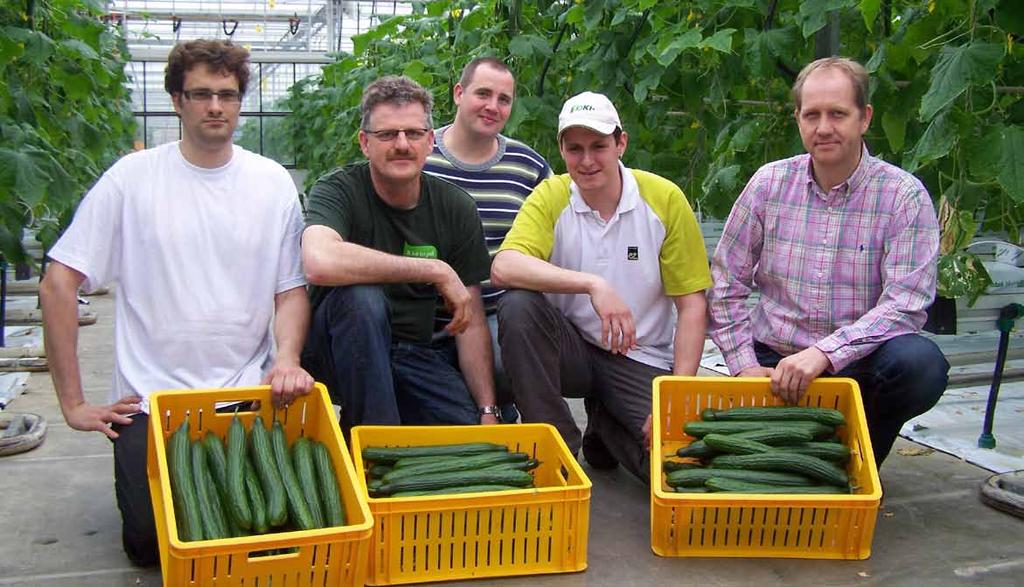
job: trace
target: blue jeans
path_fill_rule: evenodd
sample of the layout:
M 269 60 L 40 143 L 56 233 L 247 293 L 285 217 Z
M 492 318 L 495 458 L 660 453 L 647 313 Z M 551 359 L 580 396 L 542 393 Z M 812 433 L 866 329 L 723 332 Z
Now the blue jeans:
M 303 367 L 316 379 L 327 386 L 333 403 L 341 406 L 341 428 L 347 437 L 351 427 L 362 424 L 396 425 L 401 424 L 479 424 L 477 407 L 459 370 L 454 338 L 430 344 L 420 344 L 392 341 L 390 325 L 390 307 L 382 287 L 373 285 L 355 285 L 333 288 L 321 302 L 313 314 L 309 332 L 302 356 Z
M 858 382 L 863 400 L 876 464 L 881 467 L 904 423 L 932 408 L 947 388 L 949 363 L 934 342 L 918 334 L 905 334 L 884 342 L 871 354 L 851 364 L 833 376 L 852 378 Z M 760 365 L 774 368 L 783 356 L 761 342 L 755 342 L 754 348 Z

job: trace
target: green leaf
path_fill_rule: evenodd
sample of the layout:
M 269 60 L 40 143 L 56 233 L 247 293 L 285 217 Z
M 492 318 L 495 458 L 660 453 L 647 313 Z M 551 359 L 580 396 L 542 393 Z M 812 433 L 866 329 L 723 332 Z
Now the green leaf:
M 742 124 L 733 135 L 729 144 L 729 150 L 735 153 L 745 152 L 757 137 L 760 133 L 760 123 L 756 119 Z
M 767 77 L 773 77 L 777 75 L 775 65 L 777 60 L 788 60 L 796 51 L 797 44 L 803 43 L 795 26 L 763 31 L 749 28 L 744 30 L 744 63 L 749 70 L 756 75 Z
M 77 39 L 72 39 L 68 40 L 63 40 L 59 42 L 59 46 L 66 51 L 83 59 L 90 60 L 97 60 L 100 58 L 94 49 L 85 43 Z
M 1024 202 L 1024 128 L 1016 125 L 1005 129 L 1003 133 L 1001 149 L 1002 153 L 1001 168 L 998 177 L 999 183 L 1010 197 L 1010 198 L 1019 203 Z
M 682 51 L 698 47 L 701 41 L 702 37 L 699 29 L 693 28 L 671 42 L 666 48 L 657 58 L 658 63 L 665 67 L 671 65 Z
M 885 60 L 887 50 L 885 42 L 880 46 L 865 65 L 866 71 L 870 74 L 876 73 Z
M 931 84 L 921 103 L 919 114 L 922 120 L 928 121 L 965 91 L 970 84 L 987 83 L 995 76 L 997 66 L 1004 53 L 1003 44 L 974 42 L 956 47 L 944 46 L 941 51 L 938 60 L 931 73 Z
M 3 148 L 0 152 L 0 185 L 11 187 L 18 198 L 31 204 L 38 202 L 45 193 L 50 176 L 39 165 L 37 161 L 39 151 L 23 149 L 19 151 Z M 36 154 L 36 158 L 29 154 L 30 152 Z
M 907 120 L 907 116 L 905 112 L 893 109 L 885 111 L 881 118 L 882 127 L 888 141 L 890 148 L 894 153 L 898 153 L 904 149 Z
M 828 13 L 837 10 L 854 6 L 855 0 L 818 0 L 813 2 L 805 1 L 800 3 L 799 13 L 802 24 L 802 30 L 804 38 L 808 38 L 816 32 L 824 27 L 827 21 Z
M 729 27 L 715 32 L 712 36 L 706 38 L 699 43 L 700 48 L 710 48 L 725 53 L 731 53 L 732 39 L 733 35 L 737 30 Z
M 913 173 L 922 166 L 929 162 L 947 155 L 951 149 L 957 137 L 955 125 L 949 121 L 945 112 L 932 120 L 925 132 L 921 137 L 910 155 L 910 161 L 905 167 L 908 172 Z
M 551 54 L 551 50 L 545 39 L 532 34 L 526 35 L 517 35 L 509 44 L 509 50 L 512 55 L 524 58 L 528 58 L 535 54 L 538 54 L 545 57 Z
M 940 257 L 938 261 L 938 293 L 944 297 L 953 298 L 968 297 L 968 306 L 972 306 L 977 299 L 992 283 L 991 278 L 980 259 L 975 254 L 960 250 L 955 250 Z
M 873 26 L 881 7 L 881 0 L 860 0 L 859 9 L 863 17 L 865 25 L 869 32 L 873 31 Z
M 652 63 L 643 67 L 638 73 L 639 79 L 635 84 L 633 94 L 634 98 L 639 105 L 645 102 L 649 92 L 652 88 L 656 88 L 660 84 L 662 76 L 665 72 L 665 68 L 657 64 Z
M 433 79 L 431 74 L 427 71 L 424 63 L 419 60 L 414 60 L 409 62 L 403 70 L 403 74 L 425 87 L 431 87 Z
M 971 137 L 964 141 L 964 150 L 972 155 L 967 160 L 970 177 L 977 182 L 988 182 L 996 180 L 1000 170 L 1002 156 L 1004 125 L 996 125 L 984 131 L 978 136 Z
M 585 14 L 584 13 L 584 6 L 581 4 L 577 4 L 564 13 L 564 19 L 566 23 L 578 25 L 583 23 Z

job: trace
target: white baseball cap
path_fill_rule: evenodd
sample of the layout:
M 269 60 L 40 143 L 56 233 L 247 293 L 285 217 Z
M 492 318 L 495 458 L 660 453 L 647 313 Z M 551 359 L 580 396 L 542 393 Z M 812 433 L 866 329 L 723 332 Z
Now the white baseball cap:
M 576 95 L 565 102 L 559 116 L 558 135 L 559 140 L 564 131 L 571 127 L 584 127 L 604 135 L 611 135 L 617 128 L 621 130 L 622 126 L 617 111 L 609 99 L 602 94 L 587 91 Z

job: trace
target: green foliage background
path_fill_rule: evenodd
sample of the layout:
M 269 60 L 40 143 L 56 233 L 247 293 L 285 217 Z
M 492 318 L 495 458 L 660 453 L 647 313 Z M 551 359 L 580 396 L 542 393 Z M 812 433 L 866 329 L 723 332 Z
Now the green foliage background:
M 866 139 L 871 152 L 919 175 L 938 202 L 945 225 L 941 293 L 954 297 L 975 295 L 988 284 L 978 260 L 960 248 L 978 228 L 1003 231 L 1018 240 L 1024 216 L 1024 69 L 1019 41 L 1024 31 L 1024 2 L 1015 0 L 699 0 L 678 3 L 651 0 L 437 0 L 416 4 L 412 15 L 394 17 L 355 39 L 353 54 L 343 54 L 319 76 L 294 85 L 287 103 L 292 112 L 279 131 L 312 179 L 336 165 L 361 158 L 356 139 L 359 97 L 364 86 L 383 74 L 406 74 L 434 91 L 436 125 L 452 118 L 451 90 L 463 65 L 474 56 L 491 55 L 506 59 L 517 75 L 517 101 L 505 133 L 531 143 L 558 171 L 562 166 L 555 142 L 555 123 L 562 101 L 580 90 L 605 92 L 617 106 L 631 140 L 625 163 L 661 174 L 677 182 L 706 217 L 725 218 L 748 177 L 763 163 L 802 152 L 792 115 L 789 89 L 799 69 L 814 58 L 815 36 L 835 10 L 840 29 L 840 54 L 862 61 L 871 73 L 875 117 Z
M 47 249 L 68 221 L 77 202 L 102 172 L 130 147 L 135 125 L 124 70 L 127 52 L 122 36 L 99 19 L 105 8 L 100 0 L 31 0 L 0 3 L 0 251 L 9 262 L 28 260 L 21 243 L 24 227 L 38 229 L 37 236 Z

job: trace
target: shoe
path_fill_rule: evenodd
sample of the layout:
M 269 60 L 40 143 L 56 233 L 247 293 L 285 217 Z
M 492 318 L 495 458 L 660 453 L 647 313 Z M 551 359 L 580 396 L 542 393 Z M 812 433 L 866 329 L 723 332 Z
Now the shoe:
M 593 468 L 597 470 L 611 470 L 617 468 L 619 464 L 618 460 L 611 454 L 607 447 L 597 434 L 586 434 L 582 440 L 582 453 L 587 463 Z

